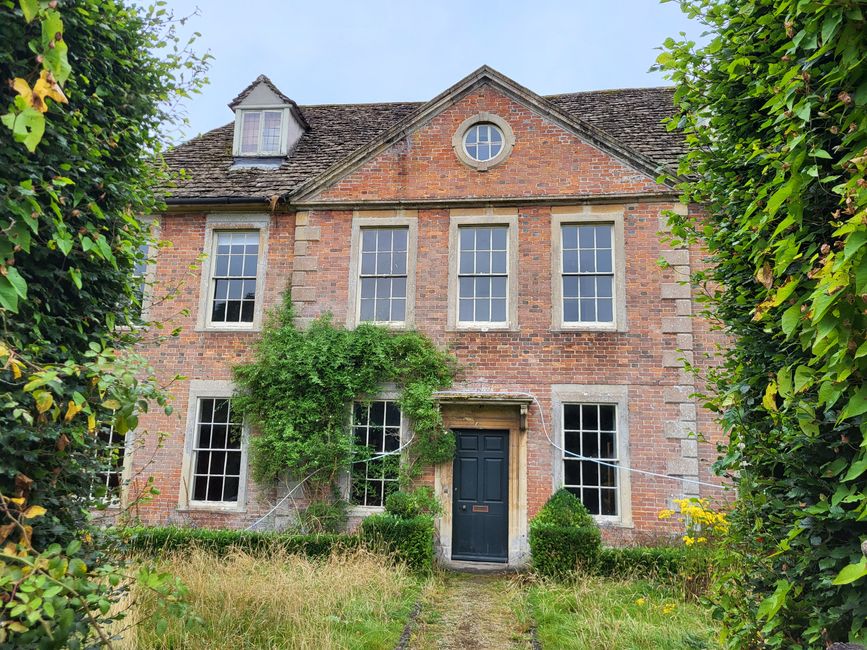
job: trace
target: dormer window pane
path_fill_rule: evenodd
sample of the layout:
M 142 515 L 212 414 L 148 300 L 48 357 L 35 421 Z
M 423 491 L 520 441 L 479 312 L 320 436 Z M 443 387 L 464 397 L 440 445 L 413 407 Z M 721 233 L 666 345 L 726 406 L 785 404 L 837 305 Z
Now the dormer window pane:
M 267 153 L 279 152 L 280 148 L 281 113 L 277 112 L 264 112 L 264 120 L 262 140 L 262 152 Z
M 257 153 L 260 129 L 261 112 L 248 112 L 243 115 L 242 129 L 241 153 Z
M 279 155 L 282 149 L 282 121 L 283 115 L 282 111 L 268 110 L 266 111 L 244 111 L 241 115 L 241 133 L 239 154 L 244 155 Z

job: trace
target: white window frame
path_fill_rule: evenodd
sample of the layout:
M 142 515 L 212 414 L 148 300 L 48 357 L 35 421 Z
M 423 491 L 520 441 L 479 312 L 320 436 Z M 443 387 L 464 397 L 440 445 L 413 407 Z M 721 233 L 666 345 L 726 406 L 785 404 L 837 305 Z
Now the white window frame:
M 449 272 L 447 325 L 449 330 L 484 331 L 518 331 L 518 231 L 519 223 L 517 210 L 508 210 L 485 210 L 477 214 L 453 213 L 450 218 L 449 241 Z M 486 227 L 507 226 L 507 237 L 506 320 L 502 322 L 465 322 L 459 320 L 460 227 Z
M 620 467 L 617 471 L 617 493 L 618 515 L 592 515 L 601 526 L 633 528 L 630 472 L 625 468 L 630 466 L 629 448 L 628 385 L 586 385 L 554 384 L 552 388 L 552 399 L 554 439 L 560 449 L 552 448 L 554 470 L 552 487 L 555 491 L 564 486 L 565 480 L 564 456 L 565 442 L 563 414 L 564 404 L 611 404 L 616 406 L 617 446 L 618 463 Z
M 287 154 L 287 146 L 290 117 L 290 111 L 289 107 L 262 106 L 254 105 L 236 109 L 233 148 L 234 157 L 259 157 L 271 158 L 282 157 Z M 274 151 L 263 151 L 262 144 L 264 132 L 264 116 L 265 112 L 277 113 L 281 114 L 280 137 L 278 149 Z M 257 150 L 253 152 L 241 152 L 244 116 L 252 113 L 261 113 Z
M 118 471 L 119 479 L 119 490 L 117 494 L 114 498 L 110 498 L 107 492 L 104 498 L 98 499 L 105 505 L 106 509 L 113 510 L 124 508 L 127 502 L 128 492 L 132 468 L 133 454 L 134 431 L 129 429 L 123 437 L 123 445 L 114 446 L 115 449 L 123 448 L 123 456 L 122 463 Z M 91 490 L 91 497 L 95 500 L 97 500 L 93 493 L 97 481 L 93 480 Z M 113 436 L 114 426 L 111 423 L 110 427 Z M 103 475 L 104 472 L 97 472 Z
M 153 289 L 156 282 L 157 264 L 157 255 L 160 241 L 161 227 L 159 220 L 154 217 L 146 217 L 141 219 L 142 227 L 150 234 L 147 243 L 146 264 L 144 273 L 141 277 L 143 282 L 142 302 L 141 306 L 140 317 L 143 321 L 147 321 L 150 316 L 150 312 L 153 301 Z
M 197 501 L 192 498 L 194 486 L 194 451 L 198 434 L 199 401 L 203 399 L 231 399 L 236 393 L 233 382 L 226 380 L 191 380 L 187 405 L 187 416 L 180 488 L 179 493 L 178 510 L 183 511 L 195 510 L 200 511 L 229 512 L 242 513 L 246 512 L 248 461 L 249 428 L 246 422 L 242 426 L 240 479 L 239 479 L 238 498 L 236 502 Z
M 383 325 L 396 329 L 411 328 L 415 322 L 415 310 L 418 224 L 417 211 L 403 211 L 392 213 L 356 211 L 353 216 L 350 248 L 349 289 L 346 327 L 352 329 L 362 322 Z M 362 230 L 368 228 L 404 228 L 408 229 L 407 238 L 406 292 L 405 319 L 402 321 L 360 321 L 361 295 L 361 266 Z
M 384 512 L 385 506 L 370 506 L 354 505 L 350 503 L 346 514 L 351 518 L 362 518 L 370 515 Z M 394 387 L 388 387 L 379 392 L 371 401 L 389 401 L 398 402 L 402 393 Z M 400 443 L 401 448 L 408 442 L 412 435 L 408 419 L 401 410 Z M 351 470 L 347 470 L 342 476 L 340 482 L 341 493 L 348 503 L 351 493 Z M 349 435 L 354 436 L 351 425 L 352 419 L 352 409 L 358 400 L 354 400 L 349 406 Z M 401 465 L 406 461 L 406 450 L 402 448 L 399 457 Z
M 269 215 L 253 214 L 221 214 L 207 216 L 205 225 L 204 256 L 201 268 L 200 297 L 196 331 L 261 331 L 263 317 L 270 220 Z M 217 238 L 214 233 L 233 231 L 259 231 L 259 249 L 256 273 L 256 288 L 253 321 L 235 323 L 215 322 L 211 320 L 215 284 L 213 276 Z
M 624 211 L 622 206 L 575 206 L 562 208 L 553 207 L 551 216 L 552 330 L 557 331 L 627 331 L 625 250 L 624 231 Z M 613 310 L 613 322 L 564 322 L 563 315 L 562 226 L 567 225 L 605 225 L 612 224 Z

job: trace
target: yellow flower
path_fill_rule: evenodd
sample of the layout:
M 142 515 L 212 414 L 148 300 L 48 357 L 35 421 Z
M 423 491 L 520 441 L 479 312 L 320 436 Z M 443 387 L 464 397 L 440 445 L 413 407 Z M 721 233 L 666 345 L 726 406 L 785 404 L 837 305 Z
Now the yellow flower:
M 707 538 L 705 537 L 700 537 L 696 539 L 696 543 L 701 544 L 701 543 L 705 543 L 707 542 Z
M 634 601 L 639 606 L 643 606 L 646 604 L 646 600 L 644 597 L 640 597 Z
M 668 603 L 664 605 L 662 609 L 662 613 L 667 615 L 672 613 L 675 609 L 676 608 L 675 604 L 671 603 Z
M 686 546 L 691 546 L 695 543 L 696 539 L 688 535 L 685 536 L 683 536 L 683 540 Z
M 658 517 L 660 520 L 667 519 L 671 517 L 675 514 L 673 510 L 668 509 L 664 509 L 659 512 Z

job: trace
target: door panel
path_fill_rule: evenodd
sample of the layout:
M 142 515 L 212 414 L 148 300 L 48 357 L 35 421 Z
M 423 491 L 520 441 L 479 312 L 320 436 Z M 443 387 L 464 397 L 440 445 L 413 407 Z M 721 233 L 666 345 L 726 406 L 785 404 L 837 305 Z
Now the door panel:
M 500 562 L 508 562 L 508 464 L 507 431 L 456 430 L 457 453 L 454 461 L 453 538 L 452 558 L 460 560 Z

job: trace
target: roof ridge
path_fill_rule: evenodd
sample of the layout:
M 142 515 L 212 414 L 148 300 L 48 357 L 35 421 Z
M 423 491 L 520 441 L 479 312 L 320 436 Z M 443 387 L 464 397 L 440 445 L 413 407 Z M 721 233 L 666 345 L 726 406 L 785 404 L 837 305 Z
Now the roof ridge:
M 394 101 L 390 102 L 370 102 L 346 103 L 307 104 L 300 105 L 299 108 L 313 108 L 336 107 L 359 107 L 382 106 L 409 105 L 420 105 L 426 102 L 423 101 Z

